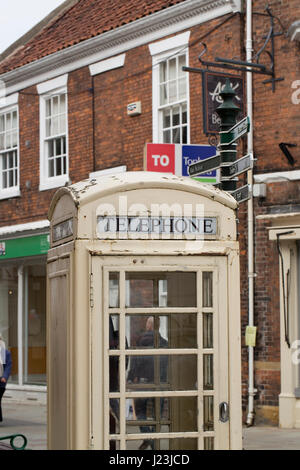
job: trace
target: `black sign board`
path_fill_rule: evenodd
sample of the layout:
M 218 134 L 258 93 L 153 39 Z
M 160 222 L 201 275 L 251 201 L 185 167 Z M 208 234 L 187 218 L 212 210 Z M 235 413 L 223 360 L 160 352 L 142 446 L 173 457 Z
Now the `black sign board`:
M 250 197 L 249 185 L 247 184 L 236 190 L 231 192 L 231 195 L 235 198 L 238 203 L 240 203 L 249 199 Z
M 226 82 L 226 79 L 229 78 L 232 87 L 236 94 L 235 103 L 241 110 L 237 117 L 237 122 L 241 120 L 245 115 L 244 80 L 241 76 L 223 73 L 207 71 L 203 71 L 203 78 L 202 82 L 203 90 L 203 112 L 204 134 L 217 134 L 220 130 L 220 119 L 215 109 L 222 103 L 222 99 L 219 95 Z
M 231 164 L 222 167 L 222 176 L 226 178 L 226 179 L 230 179 L 239 175 L 242 173 L 247 171 L 253 167 L 253 159 L 252 154 L 248 154 Z
M 193 164 L 188 167 L 188 172 L 190 176 L 194 176 L 211 171 L 220 167 L 221 161 L 221 155 L 218 154 L 218 155 L 208 158 L 204 160 L 201 160 Z

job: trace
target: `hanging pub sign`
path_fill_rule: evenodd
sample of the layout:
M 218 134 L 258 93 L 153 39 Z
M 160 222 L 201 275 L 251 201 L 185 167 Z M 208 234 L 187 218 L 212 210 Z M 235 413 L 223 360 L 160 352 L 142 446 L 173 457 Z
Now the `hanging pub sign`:
M 203 112 L 204 134 L 215 134 L 219 132 L 220 119 L 216 111 L 216 109 L 223 101 L 219 94 L 224 86 L 227 78 L 229 78 L 232 87 L 236 94 L 234 101 L 235 103 L 241 110 L 237 117 L 237 121 L 239 121 L 245 116 L 244 80 L 241 76 L 223 73 L 207 71 L 203 71 L 203 78 L 202 82 L 203 90 Z

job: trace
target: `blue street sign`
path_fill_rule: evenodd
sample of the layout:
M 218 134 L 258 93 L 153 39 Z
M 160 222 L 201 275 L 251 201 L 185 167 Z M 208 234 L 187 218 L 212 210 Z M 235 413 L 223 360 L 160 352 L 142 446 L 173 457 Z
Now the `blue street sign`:
M 216 155 L 216 147 L 207 145 L 182 145 L 182 176 L 190 176 L 188 170 L 189 166 L 201 160 L 204 160 L 208 158 Z M 200 175 L 195 179 L 205 182 L 213 183 L 217 182 L 217 170 L 212 170 L 214 171 L 209 171 Z

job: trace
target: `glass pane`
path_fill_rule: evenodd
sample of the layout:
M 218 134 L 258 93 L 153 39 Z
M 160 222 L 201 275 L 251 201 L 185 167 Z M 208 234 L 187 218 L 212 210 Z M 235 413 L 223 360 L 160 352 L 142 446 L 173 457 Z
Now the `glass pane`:
M 180 137 L 180 127 L 173 129 L 172 134 L 172 143 L 179 143 L 181 142 Z
M 24 268 L 24 298 L 25 302 L 24 309 L 24 367 L 24 383 L 40 385 L 46 383 L 46 265 L 33 265 Z
M 119 405 L 120 400 L 118 399 L 111 399 L 109 400 L 110 408 L 110 424 L 109 422 L 110 428 L 110 434 L 118 434 L 119 432 L 119 417 L 120 403 Z
M 3 132 L 5 129 L 5 115 L 0 115 L 0 132 Z
M 198 428 L 197 419 L 197 397 L 166 397 L 162 398 L 158 397 L 144 397 L 142 398 L 135 398 L 131 400 L 132 404 L 132 415 L 126 421 L 126 431 L 128 434 L 137 433 L 172 432 L 197 432 Z
M 59 112 L 59 96 L 54 96 L 52 99 L 52 115 L 57 115 Z
M 187 107 L 186 105 L 182 105 L 181 109 L 182 119 L 182 124 L 186 124 L 187 122 Z
M 127 383 L 128 389 L 136 391 L 185 390 L 197 390 L 197 355 L 144 355 L 142 356 L 131 356 L 129 362 L 129 369 L 127 379 Z
M 5 141 L 4 134 L 0 134 L 0 150 L 3 150 L 5 147 Z
M 3 172 L 2 178 L 2 182 L 3 188 L 7 188 L 8 187 L 7 184 L 7 172 L 5 172 L 4 174 Z
M 61 155 L 62 153 L 61 143 L 61 139 L 55 139 L 55 155 Z
M 204 450 L 214 450 L 214 438 L 212 437 L 204 437 Z
M 186 99 L 187 95 L 187 81 L 185 76 L 184 78 L 182 78 L 178 81 L 179 95 L 178 99 L 181 100 Z
M 183 126 L 185 127 L 182 127 L 182 142 L 180 143 L 185 144 L 187 143 L 187 126 Z
M 160 105 L 162 105 L 167 104 L 168 100 L 167 99 L 167 86 L 166 84 L 162 84 L 161 86 L 160 84 Z
M 13 132 L 12 137 L 12 147 L 16 147 L 18 143 L 18 136 L 17 132 Z
M 11 376 L 8 383 L 18 383 L 18 317 L 17 313 L 18 305 L 18 279 L 17 266 L 9 265 L 2 265 L 0 268 L 0 330 L 4 340 L 7 349 L 11 352 L 12 362 Z M 5 253 L 5 245 L 0 241 L 0 253 Z
M 164 62 L 159 65 L 160 75 L 160 83 L 162 83 L 166 81 L 166 72 L 167 64 L 168 63 Z
M 56 176 L 58 176 L 62 174 L 62 171 L 61 158 L 56 158 Z
M 176 66 L 176 57 L 169 60 L 169 75 L 168 79 L 170 80 L 174 80 L 176 77 L 176 71 L 177 73 Z
M 204 413 L 203 411 L 204 419 L 203 430 L 206 431 L 213 431 L 214 429 L 214 397 L 210 396 L 205 396 L 204 398 L 203 396 L 203 401 Z
M 172 126 L 178 126 L 180 123 L 180 109 L 177 105 L 177 107 L 173 107 L 172 120 Z
M 171 142 L 170 138 L 171 134 L 169 130 L 168 131 L 164 131 L 163 134 L 163 143 L 171 143 Z
M 110 440 L 110 451 L 116 451 L 120 450 L 120 441 L 116 440 Z
M 175 81 L 171 81 L 173 82 L 169 82 L 169 103 L 173 103 L 171 102 L 177 101 L 177 82 Z
M 53 117 L 51 120 L 51 135 L 55 136 L 55 135 L 59 134 L 59 117 Z
M 203 348 L 213 348 L 213 314 L 209 313 L 204 313 L 203 316 Z
M 186 65 L 186 56 L 184 55 L 180 55 L 182 56 L 179 56 L 178 60 L 179 64 L 179 68 L 178 75 L 180 76 L 184 76 L 188 73 L 182 70 L 182 67 Z
M 213 305 L 213 273 L 211 272 L 203 272 L 203 307 L 212 307 Z
M 163 439 L 143 440 L 145 441 L 139 440 L 128 440 L 126 443 L 126 450 L 164 450 L 162 451 L 169 450 L 197 450 L 197 439 L 187 438 L 179 438 L 175 439 Z
M 51 116 L 51 99 L 47 99 L 49 100 L 46 100 L 46 115 L 47 117 Z
M 203 357 L 203 386 L 204 390 L 212 390 L 214 386 L 213 373 L 213 355 L 211 354 L 204 354 Z
M 66 96 L 67 95 L 63 94 L 61 95 L 60 96 L 60 113 L 65 113 L 66 109 Z
M 114 308 L 118 308 L 119 306 L 119 273 L 117 272 L 110 272 L 109 275 L 109 307 Z
M 12 126 L 15 130 L 18 126 L 17 119 L 17 111 L 14 111 L 12 114 Z
M 109 348 L 112 349 L 119 349 L 119 315 L 110 315 L 109 318 Z
M 126 315 L 126 335 L 128 343 L 128 348 L 132 349 L 147 348 L 197 348 L 197 314 L 191 314 L 186 313 L 182 314 L 177 314 L 153 316 L 141 315 Z
M 109 359 L 109 391 L 112 392 L 119 392 L 119 357 L 117 356 L 110 356 Z
M 170 110 L 168 109 L 169 110 L 164 110 L 163 113 L 163 128 L 167 128 L 171 126 L 171 121 Z
M 52 136 L 51 135 L 51 118 L 47 118 L 46 121 L 46 137 Z
M 60 134 L 65 133 L 66 129 L 66 117 L 67 116 L 63 115 L 61 116 L 60 117 L 60 125 L 59 132 Z
M 55 176 L 54 161 L 52 158 L 50 161 L 49 159 L 48 166 L 48 173 L 49 177 L 51 177 Z
M 48 157 L 50 157 L 54 156 L 54 151 L 55 149 L 54 142 L 55 141 L 51 140 L 46 143 L 48 152 L 47 153 Z
M 166 290 L 165 295 L 164 302 L 167 301 L 167 307 L 196 307 L 196 272 L 126 272 L 126 280 L 128 280 L 128 285 L 129 293 L 127 301 L 127 307 L 160 307 L 159 281 L 164 280 L 166 281 L 165 285 Z
M 12 126 L 12 121 L 11 114 L 9 113 L 7 114 L 6 115 L 6 130 L 10 130 Z

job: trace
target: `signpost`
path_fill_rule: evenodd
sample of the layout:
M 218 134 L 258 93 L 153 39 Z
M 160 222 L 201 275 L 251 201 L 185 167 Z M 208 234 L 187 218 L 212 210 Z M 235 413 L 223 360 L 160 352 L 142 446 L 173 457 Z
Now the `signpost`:
M 250 120 L 248 116 L 247 116 L 239 122 L 230 129 L 227 131 L 221 131 L 220 133 L 222 136 L 222 143 L 219 144 L 221 145 L 230 145 L 233 143 L 245 134 L 249 132 L 250 128 Z
M 220 141 L 217 154 L 203 161 L 196 162 L 190 165 L 188 169 L 188 174 L 193 177 L 219 168 L 221 173 L 220 180 L 220 188 L 228 192 L 235 198 L 238 203 L 245 201 L 251 196 L 251 188 L 248 184 L 236 189 L 237 176 L 249 170 L 253 167 L 253 154 L 247 154 L 236 161 L 236 141 L 250 131 L 250 120 L 248 116 L 244 117 L 242 120 L 235 124 L 236 117 L 240 109 L 234 104 L 233 99 L 235 94 L 228 79 L 225 86 L 220 94 L 223 99 L 223 103 L 216 110 L 220 117 L 221 122 Z

